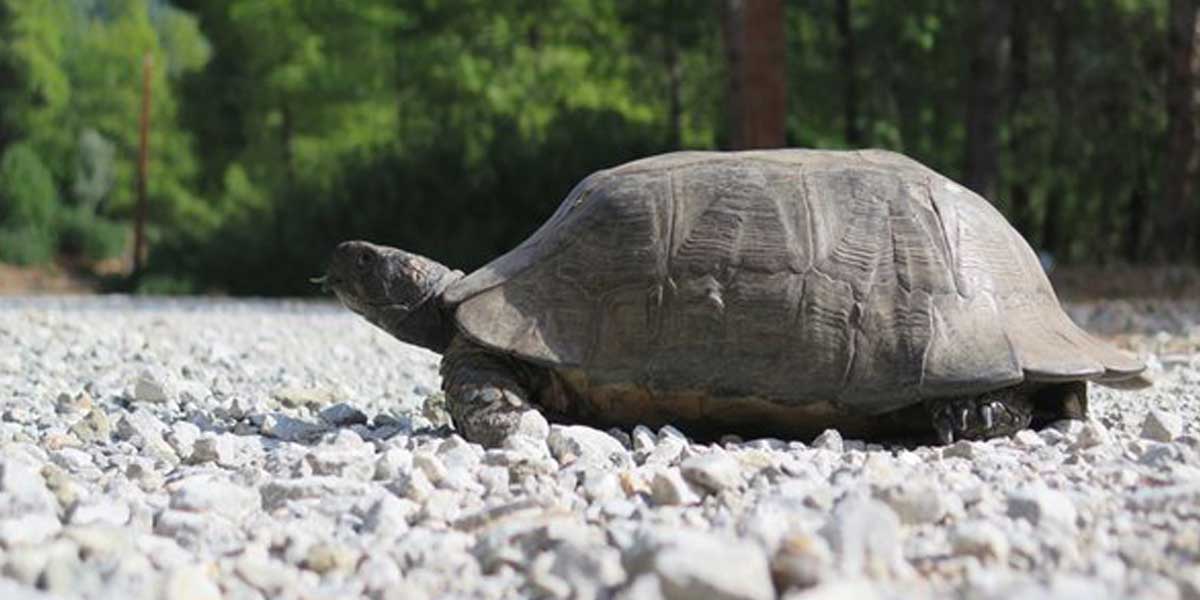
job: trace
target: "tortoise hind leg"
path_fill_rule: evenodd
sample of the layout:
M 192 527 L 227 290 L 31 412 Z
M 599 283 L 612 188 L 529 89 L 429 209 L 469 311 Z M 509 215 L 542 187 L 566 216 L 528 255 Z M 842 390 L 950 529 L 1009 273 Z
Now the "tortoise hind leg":
M 1034 414 L 1034 402 L 1029 390 L 1020 385 L 987 392 L 976 396 L 932 399 L 925 401 L 932 425 L 940 443 L 949 444 L 958 439 L 979 440 L 1009 435 L 1029 426 Z
M 455 427 L 464 438 L 487 447 L 499 447 L 511 435 L 520 433 L 543 437 L 548 433 L 548 422 L 529 401 L 530 391 L 526 381 L 530 378 L 522 367 L 510 358 L 497 354 L 456 336 L 444 355 L 441 370 L 448 408 Z

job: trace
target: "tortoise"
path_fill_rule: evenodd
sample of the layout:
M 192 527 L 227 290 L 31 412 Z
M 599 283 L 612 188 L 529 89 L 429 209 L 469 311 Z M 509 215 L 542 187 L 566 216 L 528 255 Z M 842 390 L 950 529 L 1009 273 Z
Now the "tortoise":
M 1118 388 L 1146 385 L 1143 362 L 1081 331 L 1065 314 L 1033 250 L 989 202 L 909 157 L 882 150 L 838 151 L 785 149 L 741 152 L 679 152 L 650 157 L 594 173 L 578 183 L 547 222 L 517 247 L 468 275 L 413 253 L 358 240 L 337 246 L 323 281 L 347 307 L 402 341 L 442 353 L 443 388 L 455 427 L 469 440 L 493 447 L 524 427 L 546 428 L 546 418 L 610 427 L 671 424 L 698 435 L 733 433 L 804 438 L 830 428 L 861 437 L 916 437 L 944 443 L 1006 435 L 1059 418 L 1085 418 L 1088 380 Z

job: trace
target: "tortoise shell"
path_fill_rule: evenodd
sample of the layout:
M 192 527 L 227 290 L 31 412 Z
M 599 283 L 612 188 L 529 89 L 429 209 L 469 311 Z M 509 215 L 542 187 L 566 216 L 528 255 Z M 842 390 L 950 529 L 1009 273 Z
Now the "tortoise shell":
M 595 173 L 579 184 L 541 228 L 516 248 L 452 285 L 443 296 L 455 309 L 460 330 L 479 344 L 552 369 L 582 371 L 597 382 L 628 383 L 660 393 L 684 390 L 719 397 L 755 397 L 793 406 L 828 403 L 862 415 L 886 412 L 929 398 L 980 393 L 1029 381 L 1120 380 L 1139 374 L 1143 364 L 1080 330 L 1063 311 L 1031 247 L 986 200 L 910 158 L 886 151 L 774 150 L 730 153 L 684 152 L 656 156 Z

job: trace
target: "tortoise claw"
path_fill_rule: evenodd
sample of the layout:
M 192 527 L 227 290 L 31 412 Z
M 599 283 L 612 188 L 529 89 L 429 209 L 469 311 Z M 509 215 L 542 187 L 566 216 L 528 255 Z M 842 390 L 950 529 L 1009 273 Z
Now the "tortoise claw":
M 943 445 L 948 445 L 954 443 L 954 427 L 949 415 L 943 415 L 940 417 L 934 417 L 933 424 L 939 442 Z
M 958 421 L 960 431 L 966 431 L 971 425 L 970 421 L 971 413 L 970 407 L 966 406 L 962 406 L 957 409 L 957 423 Z
M 986 404 L 980 407 L 979 411 L 980 415 L 980 419 L 984 429 L 992 429 L 994 426 L 994 414 L 993 403 L 989 404 Z
M 1032 406 L 1028 398 L 1010 389 L 1002 389 L 972 397 L 954 398 L 927 401 L 931 425 L 940 444 L 949 444 L 961 439 L 980 440 L 1012 433 L 1029 425 Z

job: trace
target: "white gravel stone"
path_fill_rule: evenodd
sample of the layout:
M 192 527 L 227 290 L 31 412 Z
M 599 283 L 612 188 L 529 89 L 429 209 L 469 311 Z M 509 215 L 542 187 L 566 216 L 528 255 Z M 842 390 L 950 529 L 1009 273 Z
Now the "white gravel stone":
M 190 463 L 214 463 L 222 467 L 235 468 L 242 466 L 248 462 L 251 457 L 245 440 L 239 436 L 231 434 L 206 432 L 200 438 L 195 440 L 189 459 Z
M 324 408 L 319 413 L 320 418 L 326 423 L 332 426 L 346 426 L 367 423 L 368 419 L 367 415 L 357 408 L 347 403 L 341 402 Z
M 795 440 L 749 440 L 723 435 L 721 444 L 693 443 L 675 427 L 603 431 L 582 425 L 550 427 L 540 412 L 528 411 L 528 429 L 487 451 L 422 416 L 423 404 L 440 386 L 437 355 L 402 344 L 353 314 L 327 303 L 109 297 L 0 298 L 0 352 L 20 368 L 0 370 L 0 597 L 164 598 L 177 593 L 238 598 L 559 598 L 766 597 L 1011 598 L 1126 597 L 1200 600 L 1200 572 L 1190 565 L 1199 551 L 1200 441 L 1191 426 L 1200 416 L 1200 303 L 1136 301 L 1121 310 L 1137 328 L 1119 342 L 1159 364 L 1154 387 L 1134 392 L 1089 387 L 1089 418 L 985 442 L 962 442 L 948 448 L 851 439 L 829 432 L 810 446 Z M 157 381 L 162 398 L 135 388 L 144 371 Z
M 679 437 L 671 436 L 665 436 L 658 440 L 643 460 L 643 464 L 650 465 L 672 465 L 676 464 L 687 446 L 687 442 Z
M 903 557 L 902 535 L 900 519 L 888 505 L 873 499 L 848 496 L 837 505 L 831 519 L 822 530 L 837 558 L 838 566 L 844 574 L 854 576 L 865 575 L 875 579 L 908 576 L 910 569 Z
M 347 430 L 341 430 L 330 443 L 319 445 L 308 452 L 305 458 L 314 475 L 331 475 L 363 480 L 372 479 L 376 472 L 375 452 L 372 446 L 366 443 L 354 432 Z
M 129 503 L 118 499 L 106 497 L 100 497 L 76 504 L 69 514 L 69 522 L 74 525 L 107 525 L 115 527 L 125 526 L 130 520 L 132 513 Z
M 328 429 L 325 425 L 297 419 L 281 413 L 264 415 L 261 426 L 261 431 L 264 435 L 285 441 L 302 443 L 314 441 L 320 437 Z
M 871 581 L 862 579 L 852 579 L 850 580 L 825 583 L 810 589 L 790 593 L 783 596 L 784 600 L 843 600 L 847 599 L 862 600 L 877 600 L 885 597 Z
M 749 600 L 774 598 L 775 594 L 766 558 L 758 545 L 723 536 L 695 531 L 668 531 L 656 530 L 643 533 L 644 538 L 626 553 L 623 560 L 631 574 L 652 573 L 658 576 L 663 597 L 672 600 L 699 598 Z
M 553 456 L 563 465 L 579 461 L 592 464 L 620 466 L 629 463 L 627 451 L 619 441 L 602 431 L 590 427 L 574 425 L 572 426 L 552 425 L 547 438 L 547 443 Z
M 222 595 L 219 587 L 212 579 L 209 568 L 204 565 L 195 565 L 176 569 L 167 577 L 163 594 L 164 600 L 222 600 Z
M 192 456 L 196 442 L 198 441 L 201 435 L 201 431 L 199 427 L 192 423 L 185 421 L 178 421 L 170 424 L 170 429 L 164 437 L 167 442 L 181 459 L 187 460 Z
M 960 440 L 942 449 L 942 456 L 945 458 L 962 458 L 972 460 L 985 453 L 981 449 L 978 442 L 966 440 Z
M 119 438 L 128 440 L 148 455 L 156 459 L 170 462 L 174 462 L 178 460 L 173 448 L 164 440 L 163 435 L 168 429 L 166 425 L 149 410 L 138 408 L 122 416 L 117 422 L 116 433 Z
M 413 467 L 413 456 L 410 451 L 400 448 L 389 448 L 379 454 L 376 460 L 374 477 L 378 480 L 389 481 L 402 477 L 406 477 Z
M 1179 415 L 1158 409 L 1151 409 L 1146 415 L 1142 425 L 1141 434 L 1142 438 L 1163 442 L 1169 442 L 1181 435 L 1183 428 L 1183 420 Z
M 413 455 L 413 467 L 420 470 L 429 482 L 435 486 L 445 479 L 448 474 L 448 469 L 440 458 L 435 454 L 428 452 L 419 452 Z
M 1060 492 L 1041 485 L 1032 485 L 1015 490 L 1007 495 L 1007 513 L 1010 517 L 1023 519 L 1037 525 L 1074 531 L 1076 525 L 1077 511 L 1070 497 Z
M 41 544 L 56 535 L 62 528 L 59 519 L 52 514 L 42 513 L 32 513 L 24 515 L 0 519 L 0 545 L 10 549 L 17 546 Z
M 632 431 L 631 436 L 631 447 L 636 452 L 650 452 L 655 448 L 656 442 L 656 435 L 651 429 L 644 425 L 636 425 Z
M 59 505 L 54 495 L 47 487 L 46 482 L 40 472 L 40 466 L 22 459 L 7 457 L 0 457 L 0 510 L 3 514 L 18 515 L 33 513 L 54 513 Z
M 840 453 L 844 451 L 844 442 L 841 434 L 837 430 L 829 429 L 820 434 L 811 442 L 810 446 L 815 449 L 822 449 Z
M 1010 547 L 1007 537 L 999 527 L 989 522 L 983 521 L 959 524 L 951 530 L 949 537 L 952 549 L 955 554 L 975 556 L 982 561 L 993 561 L 1000 564 L 1007 563 Z
M 652 477 L 650 486 L 652 502 L 661 505 L 688 505 L 697 504 L 701 501 L 701 497 L 685 479 L 678 469 L 669 467 L 656 470 Z
M 936 523 L 945 518 L 950 509 L 952 492 L 939 488 L 928 482 L 915 481 L 888 488 L 879 498 L 889 505 L 905 524 L 923 524 Z
M 776 582 L 782 589 L 793 588 L 808 588 L 821 582 L 822 580 L 840 576 L 833 572 L 834 555 L 825 537 L 804 532 L 791 532 L 783 536 L 771 563 L 771 569 Z M 775 527 L 780 527 L 776 521 Z
M 132 385 L 132 397 L 134 401 L 150 403 L 161 403 L 169 401 L 174 394 L 172 377 L 162 369 L 146 369 L 139 374 Z
M 221 516 L 234 522 L 239 522 L 260 507 L 261 499 L 258 490 L 234 483 L 219 475 L 209 474 L 201 474 L 187 477 L 172 483 L 168 488 L 170 495 L 170 507 L 179 510 L 210 513 Z
M 741 465 L 737 459 L 722 451 L 716 451 L 690 458 L 681 463 L 681 470 L 684 477 L 689 481 L 713 493 L 718 493 L 722 491 L 739 487 L 743 482 Z
M 325 499 L 343 497 L 360 497 L 366 494 L 368 489 L 363 483 L 355 480 L 329 476 L 311 476 L 292 479 L 279 479 L 268 482 L 260 488 L 263 509 L 271 511 L 281 507 L 291 500 L 312 499 Z
M 399 498 L 390 494 L 385 494 L 373 503 L 365 516 L 364 523 L 365 530 L 380 536 L 393 537 L 408 531 L 409 520 L 419 511 L 420 506 L 410 500 Z

